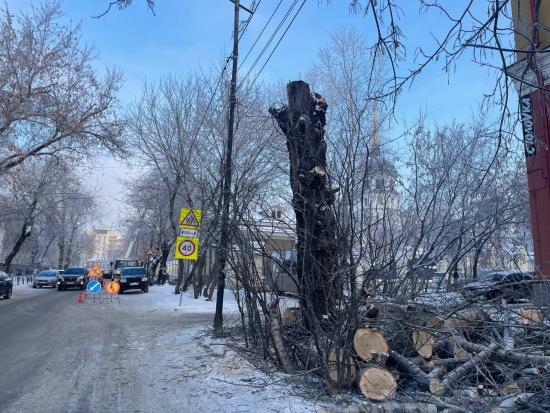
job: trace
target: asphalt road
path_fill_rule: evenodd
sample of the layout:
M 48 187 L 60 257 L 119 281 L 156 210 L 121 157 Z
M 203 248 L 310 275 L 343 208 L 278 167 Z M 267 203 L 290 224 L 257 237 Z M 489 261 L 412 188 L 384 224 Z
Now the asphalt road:
M 47 413 L 134 412 L 162 411 L 154 408 L 157 389 L 163 373 L 156 366 L 158 357 L 165 349 L 161 348 L 159 337 L 172 331 L 210 322 L 212 316 L 202 314 L 182 316 L 176 313 L 148 311 L 140 305 L 141 294 L 122 296 L 123 304 L 76 304 L 78 291 L 31 290 L 15 291 L 11 300 L 0 300 L 0 411 L 4 413 L 37 412 Z

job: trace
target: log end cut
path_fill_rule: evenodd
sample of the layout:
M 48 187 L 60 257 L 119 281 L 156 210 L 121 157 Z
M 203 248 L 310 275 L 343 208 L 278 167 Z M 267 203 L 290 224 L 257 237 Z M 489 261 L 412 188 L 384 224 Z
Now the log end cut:
M 435 341 L 431 333 L 425 330 L 413 330 L 411 337 L 412 342 L 417 354 L 426 359 L 431 358 L 433 354 Z
M 396 380 L 395 379 L 390 372 L 382 368 L 372 367 L 373 368 L 368 368 L 362 371 L 358 384 L 358 386 L 362 394 L 369 399 L 379 401 L 387 400 L 389 398 L 395 393 L 397 386 Z
M 328 376 L 332 383 L 338 386 L 349 386 L 356 380 L 356 367 L 352 355 L 344 350 L 338 349 L 334 349 L 330 351 L 328 358 Z
M 357 355 L 364 361 L 368 361 L 379 355 L 386 358 L 388 355 L 389 347 L 387 342 L 383 335 L 377 330 L 373 328 L 358 328 L 354 336 L 353 343 L 353 348 Z

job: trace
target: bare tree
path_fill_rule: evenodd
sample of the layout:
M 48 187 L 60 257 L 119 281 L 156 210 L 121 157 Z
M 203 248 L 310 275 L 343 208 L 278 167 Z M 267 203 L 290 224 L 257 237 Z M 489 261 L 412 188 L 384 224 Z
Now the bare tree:
M 120 86 L 120 75 L 112 70 L 100 79 L 93 66 L 95 58 L 93 49 L 80 45 L 79 26 L 69 27 L 58 22 L 62 12 L 58 1 L 51 1 L 32 8 L 30 13 L 13 16 L 6 5 L 0 12 L 0 173 L 10 170 L 30 158 L 41 156 L 55 156 L 86 153 L 102 148 L 120 153 L 124 146 L 121 138 L 122 126 L 116 115 L 116 94 Z

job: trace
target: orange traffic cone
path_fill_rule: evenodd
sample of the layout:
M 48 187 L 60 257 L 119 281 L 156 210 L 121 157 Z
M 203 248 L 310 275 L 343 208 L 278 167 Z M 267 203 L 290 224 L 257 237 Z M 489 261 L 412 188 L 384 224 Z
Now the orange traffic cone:
M 78 304 L 82 304 L 83 302 L 83 295 L 81 290 L 80 292 L 76 302 Z

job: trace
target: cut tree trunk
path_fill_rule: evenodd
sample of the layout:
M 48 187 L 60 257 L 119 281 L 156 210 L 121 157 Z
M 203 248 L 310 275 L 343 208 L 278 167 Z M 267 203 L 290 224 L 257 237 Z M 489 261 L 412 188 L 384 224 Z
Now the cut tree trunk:
M 327 171 L 326 151 L 327 145 L 324 138 L 324 129 L 326 122 L 327 102 L 319 95 L 311 92 L 308 84 L 302 81 L 294 81 L 287 85 L 288 106 L 277 108 L 272 107 L 269 111 L 286 137 L 290 163 L 290 182 L 293 195 L 292 203 L 296 218 L 297 248 L 297 277 L 307 324 L 313 323 L 309 318 L 311 313 L 318 320 L 322 320 L 325 315 L 329 314 L 340 294 L 342 286 L 337 277 L 337 255 L 336 220 L 333 209 L 335 191 L 331 187 Z
M 527 308 L 521 308 L 518 312 L 518 317 L 517 322 L 521 325 L 529 325 L 537 323 L 542 320 L 542 316 L 541 311 L 537 309 Z
M 351 354 L 343 349 L 334 349 L 329 352 L 328 361 L 328 375 L 331 382 L 339 387 L 345 386 L 349 386 L 356 380 L 356 368 Z
M 417 353 L 421 356 L 427 359 L 431 358 L 433 354 L 435 341 L 431 333 L 425 330 L 413 330 L 411 335 L 411 339 L 414 347 Z
M 369 399 L 379 401 L 387 400 L 389 398 L 395 393 L 397 386 L 396 380 L 388 370 L 376 367 L 370 367 L 372 368 L 367 368 L 362 371 L 359 379 L 358 386 L 362 394 Z
M 439 317 L 433 317 L 426 322 L 426 326 L 442 333 L 460 333 L 465 335 L 466 337 L 483 335 L 485 324 L 491 321 L 488 315 L 483 311 L 479 309 L 464 309 L 447 318 Z
M 358 328 L 354 336 L 353 343 L 353 348 L 359 358 L 360 358 L 364 361 L 369 361 L 376 357 L 377 358 L 382 358 L 384 362 L 388 355 L 389 347 L 387 342 L 381 332 L 373 328 Z

